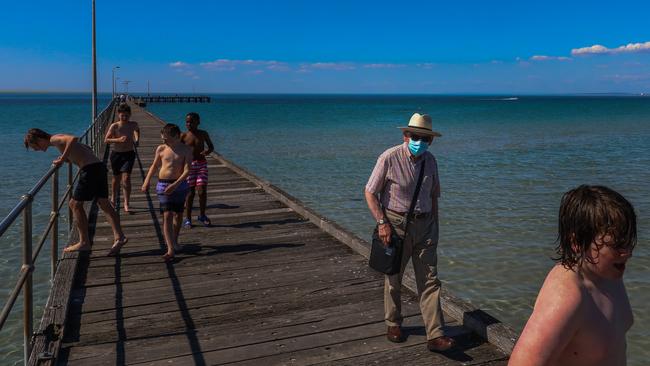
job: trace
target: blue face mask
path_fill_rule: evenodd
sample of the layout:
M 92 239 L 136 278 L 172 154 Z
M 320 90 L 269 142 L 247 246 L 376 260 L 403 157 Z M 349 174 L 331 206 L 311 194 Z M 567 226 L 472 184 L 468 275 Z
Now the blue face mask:
M 409 139 L 408 147 L 411 153 L 416 157 L 427 151 L 429 144 L 421 140 L 417 141 L 412 141 L 414 140 Z

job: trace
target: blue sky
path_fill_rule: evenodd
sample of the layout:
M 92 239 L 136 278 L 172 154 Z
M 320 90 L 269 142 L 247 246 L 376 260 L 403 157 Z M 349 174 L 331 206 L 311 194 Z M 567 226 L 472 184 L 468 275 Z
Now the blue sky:
M 636 1 L 388 1 L 318 0 L 288 1 L 179 1 L 161 0 L 115 1 L 97 0 L 98 77 L 100 91 L 111 91 L 111 67 L 120 65 L 117 76 L 123 80 L 131 80 L 130 92 L 145 91 L 149 80 L 153 92 L 291 93 L 481 93 L 520 94 L 626 92 L 650 93 L 650 28 L 647 24 L 650 2 Z M 90 0 L 52 1 L 4 2 L 0 17 L 0 90 L 88 91 L 91 86 Z

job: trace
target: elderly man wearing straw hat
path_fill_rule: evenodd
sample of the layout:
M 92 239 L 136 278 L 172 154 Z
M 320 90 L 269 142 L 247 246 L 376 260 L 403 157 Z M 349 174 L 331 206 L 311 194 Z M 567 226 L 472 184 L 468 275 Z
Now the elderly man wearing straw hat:
M 444 321 L 440 301 L 440 282 L 437 275 L 438 214 L 438 200 L 440 190 L 436 158 L 427 150 L 434 137 L 441 137 L 440 133 L 433 131 L 431 117 L 415 113 L 411 118 L 407 127 L 399 127 L 403 132 L 403 144 L 390 148 L 380 155 L 365 189 L 365 196 L 370 210 L 377 222 L 380 239 L 388 246 L 393 229 L 404 239 L 401 267 L 399 274 L 386 275 L 384 292 L 385 318 L 387 325 L 387 339 L 393 342 L 401 342 L 405 340 L 400 327 L 402 322 L 400 293 L 403 274 L 408 261 L 412 258 L 415 274 L 420 306 L 425 325 L 427 337 L 427 347 L 430 351 L 439 352 L 449 350 L 456 342 L 443 334 Z M 404 230 L 404 225 L 416 188 L 417 181 L 422 168 L 424 171 L 420 191 L 416 200 L 413 213 L 406 234 Z

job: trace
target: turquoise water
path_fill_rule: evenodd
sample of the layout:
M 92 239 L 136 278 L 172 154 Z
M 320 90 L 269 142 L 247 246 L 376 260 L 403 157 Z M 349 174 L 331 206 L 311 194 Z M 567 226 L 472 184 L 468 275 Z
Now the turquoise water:
M 650 224 L 650 147 L 650 99 L 595 97 L 521 97 L 514 102 L 484 97 L 365 96 L 230 96 L 216 95 L 212 104 L 150 104 L 149 109 L 167 121 L 184 125 L 184 115 L 190 111 L 200 112 L 203 127 L 211 133 L 218 151 L 227 158 L 275 184 L 362 237 L 367 238 L 374 224 L 363 199 L 363 189 L 378 155 L 387 148 L 400 143 L 402 135 L 396 127 L 405 124 L 414 111 L 430 113 L 443 137 L 435 141 L 431 149 L 438 159 L 442 185 L 439 260 L 440 277 L 447 288 L 520 330 L 529 316 L 537 292 L 552 262 L 558 207 L 562 193 L 582 183 L 607 185 L 621 192 L 634 204 L 638 214 L 639 243 L 626 272 L 625 279 L 635 313 L 636 323 L 628 335 L 630 365 L 641 365 L 650 355 L 650 312 L 645 304 L 650 300 L 649 228 Z M 0 189 L 1 213 L 5 213 L 28 181 L 46 169 L 54 154 L 24 153 L 21 136 L 29 125 L 51 123 L 51 130 L 81 131 L 89 111 L 87 99 L 77 97 L 76 102 L 47 104 L 37 98 L 26 104 L 3 103 L 0 96 L 0 123 L 15 132 L 0 137 L 0 141 L 10 152 L 0 156 L 0 163 L 16 182 Z M 0 274 L 16 272 L 20 261 L 19 241 L 5 252 Z M 19 327 L 11 338 L 3 329 L 0 353 L 13 349 L 21 350 L 8 342 L 21 339 Z M 3 292 L 16 281 L 3 276 L 0 285 Z M 47 297 L 47 282 L 39 288 L 41 298 Z M 34 169 L 24 170 L 25 163 Z

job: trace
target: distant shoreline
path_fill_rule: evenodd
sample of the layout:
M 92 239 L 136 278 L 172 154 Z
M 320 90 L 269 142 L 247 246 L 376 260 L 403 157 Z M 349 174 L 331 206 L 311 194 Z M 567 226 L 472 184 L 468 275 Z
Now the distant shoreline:
M 177 95 L 187 96 L 196 95 L 233 96 L 253 96 L 276 97 L 306 96 L 315 97 L 359 96 L 376 97 L 438 97 L 442 98 L 449 97 L 477 97 L 482 98 L 489 97 L 498 98 L 531 97 L 650 97 L 650 92 L 644 93 L 611 92 L 595 93 L 573 93 L 551 94 L 517 93 L 510 94 L 504 93 L 451 93 L 447 94 L 431 93 L 235 93 L 213 92 L 156 92 L 151 95 L 171 96 Z M 0 96 L 13 95 L 86 95 L 90 97 L 91 93 L 86 91 L 24 91 L 0 90 Z M 97 96 L 107 97 L 111 95 L 111 92 L 99 92 Z M 131 95 L 147 95 L 147 92 L 132 92 Z

